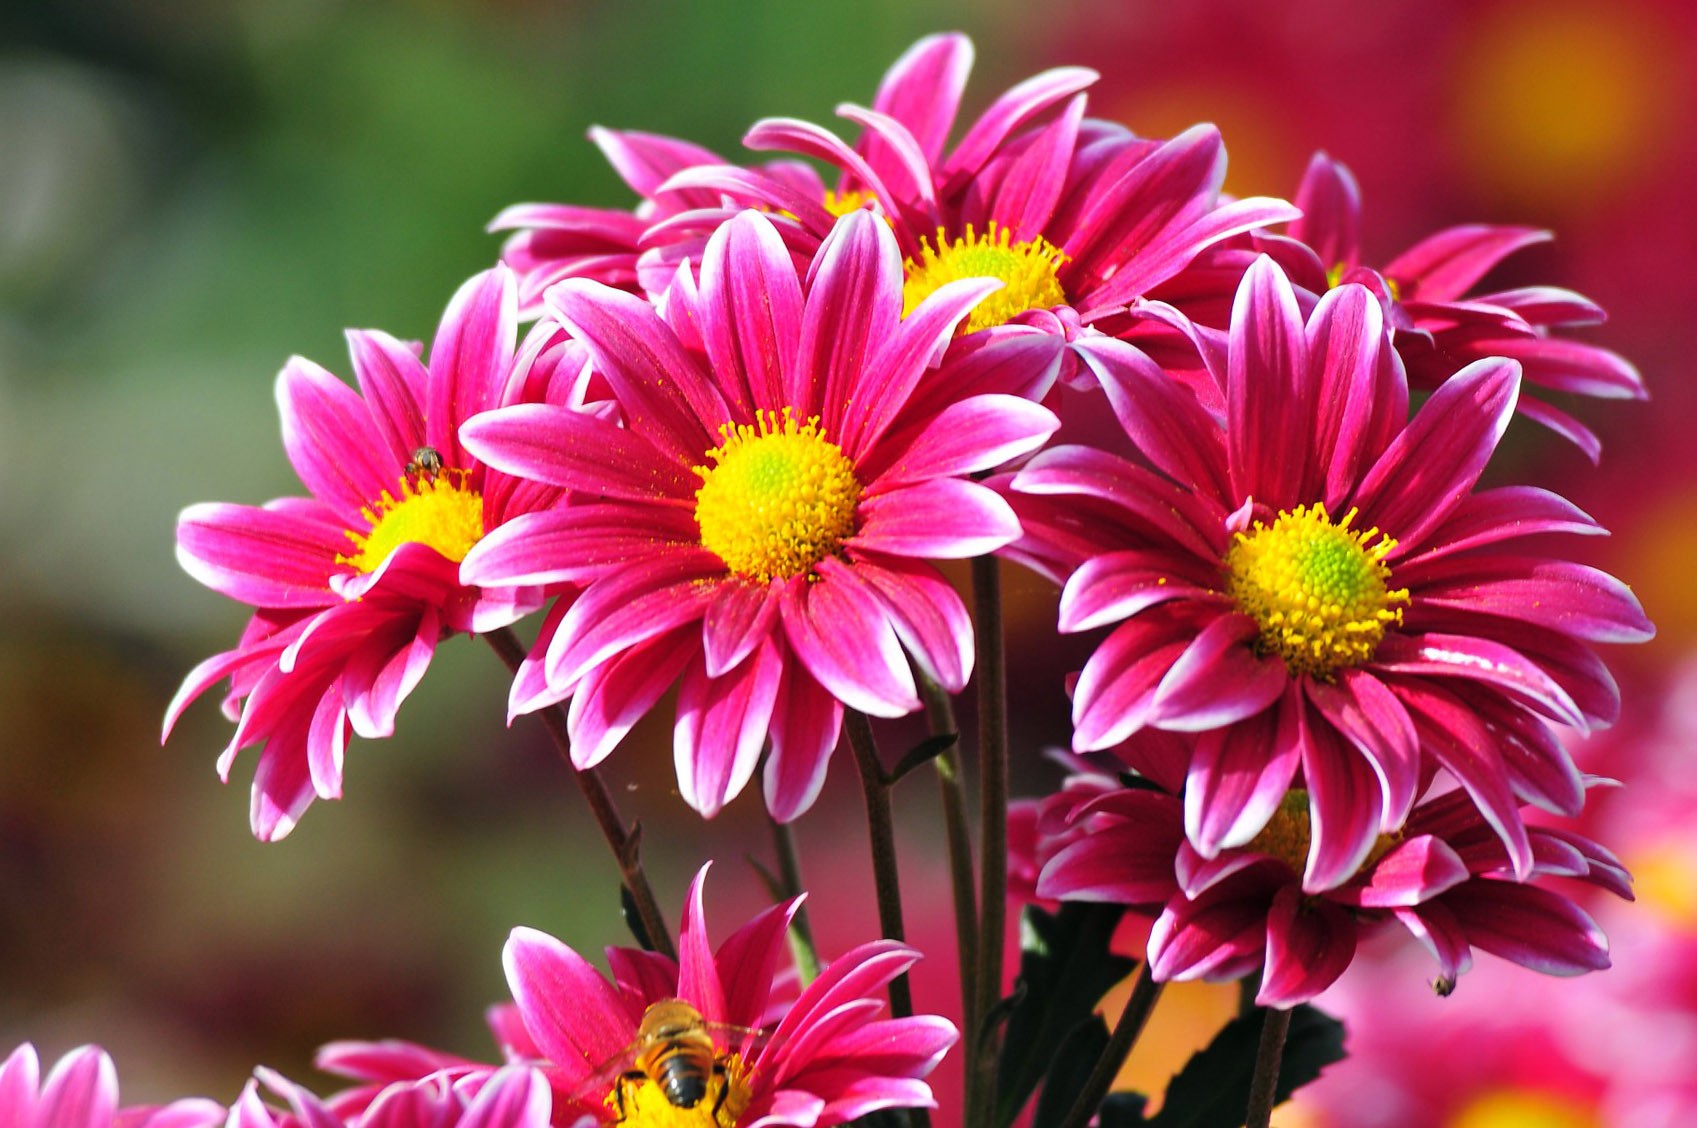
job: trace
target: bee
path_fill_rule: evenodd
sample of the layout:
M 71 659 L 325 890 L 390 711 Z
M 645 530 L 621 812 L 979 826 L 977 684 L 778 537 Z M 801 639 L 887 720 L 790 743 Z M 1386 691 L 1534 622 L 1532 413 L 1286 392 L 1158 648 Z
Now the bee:
M 412 478 L 427 477 L 434 482 L 445 468 L 441 454 L 433 447 L 427 445 L 416 448 L 404 469 L 405 476 Z
M 697 1008 L 683 999 L 669 998 L 649 1004 L 641 1018 L 635 1039 L 621 1053 L 594 1072 L 580 1089 L 580 1096 L 606 1082 L 610 1075 L 616 1078 L 611 1095 L 621 1123 L 629 1116 L 627 1090 L 646 1081 L 656 1087 L 668 1104 L 679 1109 L 694 1109 L 707 1099 L 716 1079 L 719 1084 L 709 1114 L 715 1121 L 732 1087 L 712 1033 L 719 1030 L 743 1041 L 743 1052 L 750 1052 L 765 1036 L 762 1032 L 744 1027 L 708 1022 Z

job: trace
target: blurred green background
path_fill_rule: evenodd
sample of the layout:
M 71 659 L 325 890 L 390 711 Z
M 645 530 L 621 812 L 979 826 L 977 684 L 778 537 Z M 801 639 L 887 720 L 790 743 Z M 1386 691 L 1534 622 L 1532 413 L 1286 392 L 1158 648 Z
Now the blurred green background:
M 681 135 L 737 159 L 744 128 L 764 114 L 828 121 L 838 100 L 869 101 L 882 70 L 919 34 L 957 27 L 979 48 L 967 111 L 1041 66 L 1078 62 L 1104 71 L 1091 109 L 1154 136 L 1215 119 L 1233 156 L 1231 191 L 1288 195 L 1315 146 L 1351 163 L 1366 190 L 1369 247 L 1385 257 L 1441 224 L 1473 220 L 1551 225 L 1561 239 L 1516 258 L 1501 280 L 1559 282 L 1592 295 L 1616 315 L 1600 339 L 1641 364 L 1657 403 L 1585 405 L 1607 442 L 1601 471 L 1542 434 L 1515 433 L 1514 472 L 1562 487 L 1620 534 L 1594 557 L 1636 584 L 1664 636 L 1630 661 L 1645 681 L 1697 639 L 1688 575 L 1697 535 L 1692 248 L 1697 245 L 1692 119 L 1697 30 L 1683 4 L 1231 2 L 1177 6 L 1084 0 L 1042 6 L 877 0 L 850 5 L 281 0 L 13 0 L 0 14 L 0 930 L 0 1047 L 33 1038 L 47 1055 L 96 1039 L 117 1056 L 128 1102 L 198 1092 L 230 1100 L 256 1061 L 303 1075 L 313 1047 L 332 1038 L 402 1036 L 486 1057 L 481 1008 L 505 996 L 497 953 L 509 927 L 531 923 L 588 950 L 619 941 L 614 873 L 570 783 L 531 723 L 504 728 L 504 671 L 482 648 L 459 639 L 443 647 L 390 742 L 353 742 L 344 802 L 317 804 L 285 843 L 261 847 L 246 832 L 250 750 L 221 787 L 212 764 L 231 727 L 203 702 L 161 751 L 158 720 L 179 679 L 201 656 L 231 646 L 246 615 L 181 574 L 171 555 L 175 513 L 197 500 L 251 502 L 300 491 L 280 448 L 272 377 L 292 352 L 347 374 L 343 326 L 428 338 L 449 294 L 499 248 L 481 226 L 507 203 L 556 200 L 625 207 L 629 194 L 583 135 L 591 123 Z M 705 858 L 721 859 L 709 900 L 721 934 L 763 899 L 741 857 L 770 852 L 755 794 L 704 827 L 671 791 L 668 724 L 648 722 L 607 767 L 628 814 L 642 819 L 662 903 L 673 907 Z M 840 947 L 873 933 L 858 796 L 839 762 L 825 802 L 798 827 L 818 910 Z M 929 789 L 906 795 L 910 890 L 942 890 Z M 1028 699 L 1027 744 L 1061 739 L 1062 689 L 1045 681 Z M 1053 593 L 1015 576 L 1015 625 L 1039 640 L 1052 619 Z M 1029 675 L 1058 668 L 1053 651 L 1032 644 Z M 1050 777 L 1031 755 L 1021 769 L 1028 791 Z M 924 919 L 912 931 L 945 943 L 947 921 Z

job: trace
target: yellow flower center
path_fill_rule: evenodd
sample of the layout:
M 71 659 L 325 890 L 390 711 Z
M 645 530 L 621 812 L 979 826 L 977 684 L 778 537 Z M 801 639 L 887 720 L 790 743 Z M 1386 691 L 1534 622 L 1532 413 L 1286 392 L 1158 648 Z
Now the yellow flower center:
M 620 1078 L 604 1102 L 619 1124 L 635 1128 L 734 1128 L 749 1105 L 752 1094 L 747 1069 L 738 1053 L 718 1059 L 718 1066 L 707 1079 L 705 1096 L 692 1107 L 684 1108 L 671 1104 L 662 1087 L 648 1077 L 625 1076 Z
M 1001 280 L 1005 286 L 981 300 L 958 331 L 966 334 L 1003 324 L 1023 312 L 1064 304 L 1067 299 L 1056 274 L 1068 256 L 1040 236 L 1028 241 L 1012 242 L 1009 230 L 991 222 L 985 235 L 977 235 L 969 223 L 964 237 L 949 241 L 941 228 L 934 239 L 922 241 L 920 257 L 904 262 L 904 316 L 909 314 L 928 296 L 947 283 L 966 278 L 989 277 Z
M 759 582 L 802 574 L 837 551 L 842 541 L 854 533 L 861 488 L 849 460 L 838 447 L 820 434 L 817 416 L 799 425 L 787 407 L 783 412 L 758 412 L 756 425 L 724 425 L 721 430 L 722 445 L 707 453 L 715 465 L 695 467 L 703 482 L 696 494 L 696 517 L 703 546 L 717 555 L 734 573 Z
M 1555 1094 L 1530 1091 L 1498 1090 L 1483 1095 L 1471 1101 L 1455 1116 L 1447 1122 L 1448 1128 L 1597 1128 L 1599 1121 L 1593 1112 L 1571 1098 Z
M 826 189 L 823 201 L 824 209 L 834 216 L 841 217 L 861 208 L 873 200 L 871 194 L 855 189 L 846 190 L 840 194 L 834 190 Z
M 1389 590 L 1390 569 L 1382 562 L 1397 542 L 1373 528 L 1359 532 L 1349 527 L 1357 512 L 1353 507 L 1334 525 L 1323 504 L 1281 511 L 1271 526 L 1258 521 L 1250 532 L 1237 534 L 1225 560 L 1228 590 L 1240 608 L 1258 621 L 1263 651 L 1280 654 L 1291 673 L 1327 677 L 1337 670 L 1370 660 L 1388 625 L 1400 624 L 1409 596 L 1407 589 Z
M 449 560 L 459 563 L 484 534 L 482 496 L 467 486 L 467 471 L 449 468 L 432 474 L 402 475 L 398 498 L 385 490 L 377 502 L 361 511 L 372 525 L 367 533 L 350 530 L 346 534 L 356 549 L 350 556 L 337 556 L 338 563 L 350 564 L 366 574 L 377 569 L 394 549 L 407 541 L 429 545 Z
M 1304 874 L 1312 838 L 1312 829 L 1309 793 L 1303 788 L 1292 788 L 1281 800 L 1279 806 L 1266 825 L 1243 849 L 1264 854 L 1282 861 L 1297 874 Z M 1401 841 L 1398 835 L 1380 833 L 1362 864 L 1361 870 L 1368 870 Z

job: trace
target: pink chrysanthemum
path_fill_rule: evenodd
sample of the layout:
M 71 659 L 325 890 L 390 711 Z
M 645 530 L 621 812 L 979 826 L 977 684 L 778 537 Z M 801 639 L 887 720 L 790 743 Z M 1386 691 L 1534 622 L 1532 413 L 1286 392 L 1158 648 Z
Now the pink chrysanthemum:
M 238 725 L 217 766 L 226 780 L 238 750 L 262 742 L 252 793 L 251 828 L 264 841 L 284 837 L 313 799 L 340 796 L 343 754 L 350 730 L 367 739 L 390 736 L 398 707 L 424 673 L 439 642 L 453 631 L 480 632 L 504 626 L 543 604 L 539 588 L 486 589 L 460 582 L 459 562 L 483 536 L 513 515 L 551 502 L 559 491 L 488 469 L 464 449 L 456 432 L 466 417 L 502 404 L 548 395 L 565 400 L 583 365 L 568 363 L 572 351 L 538 333 L 516 369 L 514 281 L 501 267 L 468 280 L 448 306 L 426 364 L 409 346 L 377 330 L 348 332 L 358 392 L 310 361 L 294 357 L 277 378 L 287 456 L 313 497 L 276 499 L 262 507 L 204 503 L 184 510 L 178 525 L 178 558 L 187 571 L 209 587 L 258 608 L 236 649 L 213 656 L 189 674 L 166 714 L 166 736 L 187 704 L 223 678 L 232 679 L 224 710 Z
M 958 33 L 921 39 L 889 69 L 871 109 L 845 104 L 837 112 L 864 129 L 855 147 L 817 125 L 791 118 L 758 122 L 744 139 L 749 148 L 790 150 L 823 160 L 841 170 L 837 185 L 726 167 L 691 167 L 679 172 L 665 186 L 670 189 L 714 189 L 737 201 L 792 215 L 805 237 L 817 241 L 844 207 L 871 205 L 890 222 L 905 261 L 904 294 L 910 307 L 939 286 L 964 277 L 992 276 L 1006 284 L 961 326 L 967 332 L 1018 320 L 1073 342 L 1086 324 L 1122 309 L 1185 267 L 1204 247 L 1297 214 L 1287 202 L 1266 198 L 1220 202 L 1227 157 L 1213 126 L 1198 126 L 1167 142 L 1140 139 L 1120 125 L 1085 119 L 1083 89 L 1095 81 L 1096 72 L 1071 66 L 1041 73 L 1003 93 L 944 154 L 973 57 L 970 42 Z M 647 233 L 650 257 L 663 266 L 692 253 L 688 234 L 700 235 L 702 217 L 683 216 Z M 1093 337 L 1085 333 L 1079 355 L 1091 369 Z
M 70 1051 L 56 1062 L 44 1080 L 40 1075 L 40 1062 L 33 1044 L 21 1044 L 0 1065 L 0 1124 L 7 1128 L 213 1128 L 224 1125 L 225 1109 L 212 1101 L 195 1098 L 180 1100 L 161 1107 L 118 1108 L 119 1087 L 115 1068 L 109 1054 L 93 1044 Z
M 1380 305 L 1363 286 L 1332 289 L 1305 322 L 1286 276 L 1265 257 L 1250 267 L 1236 298 L 1227 346 L 1203 351 L 1225 400 L 1218 417 L 1151 364 L 1104 369 L 1103 383 L 1121 425 L 1147 466 L 1087 447 L 1056 447 L 1038 456 L 1010 482 L 1027 535 L 1013 553 L 1065 582 L 1059 624 L 1067 632 L 1118 624 L 1087 662 L 1074 689 L 1075 749 L 1108 749 L 1144 727 L 1200 732 L 1184 789 L 1184 825 L 1192 845 L 1206 858 L 1255 839 L 1294 786 L 1307 791 L 1315 830 L 1302 884 L 1312 893 L 1338 886 L 1358 870 L 1380 834 L 1396 832 L 1435 771 L 1447 769 L 1502 838 L 1518 876 L 1532 872 L 1533 849 L 1518 811 L 1522 801 L 1571 816 L 1582 804 L 1581 778 L 1546 722 L 1584 727 L 1611 721 L 1619 708 L 1615 685 L 1589 643 L 1642 641 L 1654 631 L 1628 588 L 1599 570 L 1545 555 L 1528 537 L 1600 531 L 1591 519 L 1557 496 L 1528 486 L 1473 490 L 1514 408 L 1520 371 L 1513 360 L 1480 360 L 1448 380 L 1410 421 L 1405 379 L 1383 328 Z
M 1524 883 L 1530 876 L 1579 878 L 1630 899 L 1629 878 L 1617 859 L 1594 842 L 1569 832 L 1534 826 L 1527 834 L 1536 859 L 1529 874 L 1519 876 L 1497 836 L 1465 794 L 1456 790 L 1419 804 L 1396 834 L 1378 835 L 1359 867 L 1319 894 L 1308 890 L 1301 875 L 1308 866 L 1312 822 L 1308 795 L 1289 791 L 1253 840 L 1206 859 L 1186 841 L 1184 801 L 1159 787 L 1105 787 L 1099 784 L 1067 790 L 1047 801 L 1042 818 L 1040 896 L 1139 905 L 1158 912 L 1147 950 L 1155 980 L 1232 979 L 1261 970 L 1260 1004 L 1287 1008 L 1312 998 L 1336 980 L 1353 960 L 1359 935 L 1394 920 L 1416 937 L 1439 962 L 1438 989 L 1447 993 L 1470 964 L 1474 946 L 1547 974 L 1572 975 L 1609 966 L 1606 940 L 1591 918 L 1572 900 L 1546 887 Z
M 521 927 L 511 935 L 504 958 L 510 985 L 529 1033 L 545 1057 L 551 1082 L 609 1120 L 619 1116 L 631 1128 L 730 1128 L 758 1125 L 828 1128 L 888 1107 L 935 1107 L 926 1078 L 958 1036 L 953 1024 L 937 1016 L 882 1019 L 881 989 L 920 958 L 917 952 L 892 940 L 863 944 L 833 961 L 799 996 L 774 1026 L 765 1026 L 769 999 L 789 923 L 800 898 L 763 911 L 714 950 L 709 945 L 701 901 L 705 866 L 692 883 L 680 936 L 681 962 L 641 950 L 608 948 L 612 984 L 580 956 L 551 936 Z M 682 1108 L 650 1077 L 632 1063 L 643 1047 L 639 1032 L 644 1018 L 657 1004 L 699 1019 L 689 1036 L 711 1038 L 711 1064 L 692 1105 Z
M 415 1080 L 396 1081 L 381 1088 L 370 1101 L 351 1111 L 341 1111 L 273 1071 L 260 1068 L 231 1109 L 224 1128 L 558 1128 L 562 1125 L 589 1128 L 595 1121 L 587 1116 L 554 1119 L 553 1095 L 543 1073 L 529 1066 L 517 1065 L 471 1073 L 440 1072 Z M 259 1094 L 260 1081 L 288 1106 L 281 1110 L 268 1104 Z
M 464 444 L 491 465 L 575 491 L 570 504 L 510 521 L 467 555 L 463 575 L 481 584 L 582 583 L 582 594 L 546 622 L 538 648 L 546 689 L 522 677 L 514 686 L 517 710 L 574 693 L 569 716 L 575 762 L 585 768 L 601 760 L 674 681 L 682 679 L 674 738 L 680 791 L 695 809 L 711 816 L 748 782 L 769 736 L 765 800 L 778 819 L 791 820 L 815 800 L 847 706 L 875 716 L 901 716 L 920 707 L 909 656 L 932 681 L 956 693 L 971 675 L 972 627 L 960 598 L 927 561 L 995 551 L 1020 532 L 1007 502 L 967 476 L 1034 450 L 1057 425 L 1051 414 L 1020 396 L 990 391 L 1042 379 L 1021 338 L 986 342 L 940 370 L 930 369 L 959 322 L 997 283 L 980 279 L 951 284 L 903 317 L 899 258 L 890 229 L 866 211 L 845 216 L 802 278 L 768 219 L 750 211 L 725 224 L 705 250 L 698 293 L 687 272 L 667 295 L 663 316 L 643 300 L 591 283 L 570 280 L 548 291 L 549 309 L 584 344 L 620 406 L 625 427 L 558 406 L 528 405 L 490 413 L 464 426 Z
M 1425 238 L 1375 269 L 1362 254 L 1362 195 L 1348 168 L 1319 152 L 1310 161 L 1294 201 L 1303 214 L 1290 223 L 1286 238 L 1256 233 L 1241 246 L 1209 254 L 1193 282 L 1170 296 L 1190 315 L 1206 319 L 1229 303 L 1233 280 L 1260 250 L 1270 254 L 1285 269 L 1305 306 L 1337 284 L 1364 284 L 1379 298 L 1412 387 L 1430 390 L 1473 361 L 1502 356 L 1520 362 L 1525 383 L 1539 390 L 1603 398 L 1646 398 L 1645 386 L 1635 365 L 1611 350 L 1553 333 L 1604 322 L 1605 311 L 1585 296 L 1554 286 L 1530 286 L 1477 294 L 1468 292 L 1509 254 L 1551 239 L 1549 231 L 1527 227 L 1475 224 L 1447 228 Z M 1548 402 L 1523 394 L 1516 410 L 1572 441 L 1595 462 L 1600 453 L 1600 440 L 1586 425 Z

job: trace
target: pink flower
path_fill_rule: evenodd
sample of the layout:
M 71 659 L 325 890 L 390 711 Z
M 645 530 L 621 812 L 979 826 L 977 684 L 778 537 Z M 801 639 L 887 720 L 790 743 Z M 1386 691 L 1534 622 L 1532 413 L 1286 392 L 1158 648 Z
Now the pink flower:
M 769 736 L 764 795 L 774 817 L 792 820 L 817 797 L 846 707 L 888 718 L 920 707 L 909 656 L 927 678 L 956 693 L 971 675 L 971 623 L 954 589 L 924 560 L 975 556 L 1006 545 L 1020 530 L 1006 501 L 967 477 L 1035 449 L 1057 425 L 1052 415 L 1017 394 L 1045 377 L 1024 336 L 987 340 L 941 369 L 930 369 L 958 323 L 997 283 L 973 279 L 946 287 L 903 318 L 899 259 L 889 227 L 862 211 L 841 220 L 803 279 L 768 219 L 745 212 L 716 232 L 701 264 L 700 288 L 683 272 L 659 312 L 642 300 L 593 283 L 571 280 L 548 291 L 549 310 L 587 349 L 618 403 L 625 426 L 551 404 L 512 407 L 474 419 L 461 432 L 466 447 L 492 466 L 574 491 L 568 505 L 511 520 L 467 554 L 462 575 L 482 585 L 582 584 L 582 594 L 546 622 L 538 647 L 543 688 L 523 677 L 514 685 L 517 710 L 573 694 L 569 718 L 577 766 L 599 763 L 672 683 L 681 679 L 674 744 L 680 792 L 702 814 L 713 815 L 748 782 Z
M 551 1082 L 609 1120 L 620 1114 L 630 1128 L 681 1123 L 678 1103 L 632 1061 L 643 1047 L 643 1026 L 656 1007 L 691 1018 L 687 1035 L 693 1046 L 700 1037 L 711 1038 L 711 1062 L 689 1108 L 710 1104 L 711 1115 L 698 1117 L 704 1128 L 762 1125 L 828 1128 L 887 1107 L 935 1107 L 926 1077 L 958 1036 L 953 1024 L 937 1016 L 879 1019 L 883 1006 L 876 993 L 920 958 L 918 952 L 889 940 L 859 945 L 831 963 L 772 1027 L 765 1027 L 774 976 L 798 899 L 765 910 L 714 949 L 709 946 L 701 900 L 705 866 L 692 884 L 681 932 L 679 963 L 649 951 L 608 948 L 613 983 L 560 941 L 532 929 L 515 929 L 504 952 L 508 979 L 528 1031 L 546 1058 Z
M 1615 352 L 1553 333 L 1604 321 L 1604 310 L 1582 295 L 1554 286 L 1529 286 L 1471 295 L 1479 280 L 1511 253 L 1550 240 L 1552 233 L 1535 228 L 1478 224 L 1449 227 L 1425 238 L 1376 269 L 1362 255 L 1361 192 L 1347 167 L 1318 152 L 1309 164 L 1294 201 L 1303 213 L 1290 223 L 1287 238 L 1256 235 L 1243 246 L 1217 255 L 1206 269 L 1230 278 L 1232 261 L 1239 270 L 1262 249 L 1283 265 L 1305 304 L 1339 283 L 1361 283 L 1378 296 L 1413 387 L 1431 390 L 1473 361 L 1502 356 L 1520 362 L 1525 382 L 1542 391 L 1607 398 L 1645 398 L 1646 390 L 1636 367 Z M 1600 442 L 1590 429 L 1548 401 L 1522 396 L 1517 411 L 1570 439 L 1596 461 Z M 1192 303 L 1182 303 L 1191 315 L 1207 316 Z
M 825 235 L 834 215 L 849 207 L 871 205 L 889 221 L 904 259 L 904 292 L 909 308 L 939 286 L 963 277 L 994 276 L 1006 285 L 974 310 L 963 333 L 1018 320 L 1078 345 L 1080 358 L 1092 369 L 1095 340 L 1083 327 L 1124 308 L 1185 267 L 1204 247 L 1298 213 L 1285 201 L 1257 198 L 1220 203 L 1227 158 L 1217 129 L 1200 125 L 1167 142 L 1141 139 L 1119 125 L 1084 118 L 1085 90 L 1098 76 L 1086 68 L 1057 68 L 1032 77 L 1002 94 L 945 154 L 972 59 L 971 42 L 958 33 L 921 38 L 889 70 L 870 109 L 845 103 L 837 112 L 864 130 L 854 147 L 820 126 L 790 118 L 759 121 L 744 139 L 749 148 L 790 150 L 825 161 L 841 171 L 836 187 L 829 190 L 813 173 L 779 176 L 725 166 L 684 168 L 667 181 L 666 189 L 717 189 L 728 198 L 793 216 L 803 238 L 786 235 L 803 252 Z M 708 228 L 682 217 L 644 237 L 655 263 L 672 264 L 694 252 L 690 239 Z
M 1547 974 L 1572 975 L 1609 966 L 1606 940 L 1591 918 L 1568 898 L 1541 886 L 1524 883 L 1496 836 L 1464 793 L 1455 790 L 1417 805 L 1400 832 L 1377 836 L 1362 865 L 1319 894 L 1309 892 L 1301 876 L 1309 864 L 1312 821 L 1309 795 L 1292 789 L 1252 841 L 1205 858 L 1185 840 L 1183 799 L 1151 785 L 1092 794 L 1093 787 L 1062 792 L 1045 805 L 1040 896 L 1145 906 L 1160 913 L 1149 938 L 1148 957 L 1156 980 L 1233 979 L 1261 969 L 1260 1004 L 1287 1008 L 1312 998 L 1336 980 L 1354 959 L 1359 936 L 1393 919 L 1409 930 L 1439 962 L 1438 988 L 1446 994 L 1470 964 L 1474 946 Z M 1594 842 L 1562 831 L 1536 826 L 1527 832 L 1536 857 L 1531 875 L 1581 878 L 1630 899 L 1629 878 L 1615 857 Z
M 223 1125 L 226 1110 L 213 1102 L 200 1099 L 183 1099 L 162 1107 L 118 1108 L 119 1087 L 115 1068 L 109 1055 L 98 1046 L 88 1045 L 71 1051 L 55 1063 L 44 1082 L 40 1076 L 40 1063 L 34 1046 L 24 1042 L 0 1064 L 0 1124 L 8 1128 L 212 1128 Z
M 352 1112 L 339 1112 L 297 1084 L 268 1069 L 259 1069 L 231 1110 L 225 1128 L 549 1128 L 553 1125 L 593 1125 L 592 1118 L 553 1119 L 553 1098 L 547 1082 L 537 1069 L 520 1065 L 468 1074 L 434 1073 L 417 1080 L 398 1081 L 383 1087 L 369 1103 Z M 268 1105 L 259 1095 L 259 1080 L 287 1104 L 287 1112 Z
M 211 657 L 189 674 L 167 712 L 166 736 L 185 707 L 218 680 L 232 679 L 224 710 L 238 726 L 218 765 L 226 780 L 239 749 L 262 743 L 252 791 L 251 828 L 263 841 L 284 837 L 313 799 L 339 797 L 343 756 L 350 731 L 369 739 L 389 736 L 400 704 L 421 679 L 439 642 L 454 631 L 481 632 L 504 626 L 541 605 L 544 593 L 532 587 L 486 589 L 461 581 L 459 562 L 479 539 L 513 515 L 551 502 L 558 492 L 487 468 L 460 445 L 458 426 L 473 413 L 544 393 L 548 384 L 581 386 L 582 355 L 538 335 L 514 371 L 515 308 L 513 275 L 502 267 L 468 280 L 447 307 L 427 364 L 409 346 L 378 330 L 347 333 L 359 392 L 308 360 L 294 357 L 279 374 L 277 389 L 286 453 L 312 496 L 282 498 L 261 506 L 205 504 L 188 507 L 178 522 L 178 558 L 186 570 L 210 588 L 257 608 L 237 648 Z
M 1520 366 L 1506 359 L 1477 361 L 1446 382 L 1410 421 L 1406 385 L 1371 292 L 1353 284 L 1329 291 L 1305 321 L 1285 274 L 1264 257 L 1244 275 L 1223 349 L 1199 341 L 1224 403 L 1217 415 L 1149 362 L 1119 364 L 1100 373 L 1118 421 L 1147 466 L 1081 446 L 1044 451 L 1010 481 L 1027 537 L 1012 552 L 1064 582 L 1059 624 L 1065 632 L 1118 624 L 1087 661 L 1074 689 L 1074 748 L 1108 749 L 1145 727 L 1199 733 L 1184 784 L 1184 830 L 1205 859 L 1254 840 L 1294 786 L 1307 791 L 1315 829 L 1302 883 L 1311 894 L 1337 887 L 1360 869 L 1380 834 L 1394 833 L 1439 768 L 1461 784 L 1505 845 L 1517 877 L 1531 873 L 1535 855 L 1518 810 L 1523 802 L 1572 816 L 1582 805 L 1582 780 L 1548 724 L 1606 725 L 1619 709 L 1615 686 L 1590 643 L 1642 641 L 1654 632 L 1629 589 L 1601 571 L 1544 554 L 1526 539 L 1546 533 L 1598 533 L 1596 523 L 1558 496 L 1530 487 L 1473 489 L 1515 406 Z

